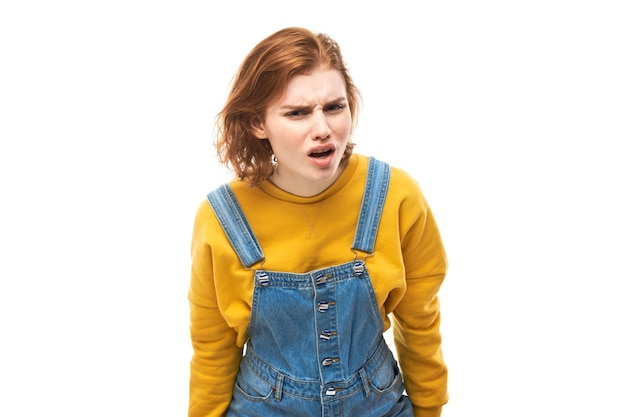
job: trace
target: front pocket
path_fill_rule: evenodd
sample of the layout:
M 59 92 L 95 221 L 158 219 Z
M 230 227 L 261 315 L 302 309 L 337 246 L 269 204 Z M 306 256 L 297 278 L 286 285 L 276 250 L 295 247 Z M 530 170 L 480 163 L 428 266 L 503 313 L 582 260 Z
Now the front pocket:
M 248 369 L 245 373 L 240 372 L 236 380 L 235 389 L 241 393 L 246 399 L 253 401 L 263 401 L 267 399 L 272 395 L 273 391 L 272 385 Z
M 370 384 L 375 391 L 381 394 L 389 392 L 393 390 L 402 384 L 402 379 L 396 360 L 392 358 L 390 360 L 386 361 L 376 372 L 370 379 Z

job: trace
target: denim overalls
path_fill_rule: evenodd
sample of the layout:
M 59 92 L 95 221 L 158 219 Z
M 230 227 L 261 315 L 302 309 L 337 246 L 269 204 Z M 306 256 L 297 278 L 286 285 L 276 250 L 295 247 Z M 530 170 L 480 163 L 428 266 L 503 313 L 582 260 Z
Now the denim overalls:
M 383 323 L 364 259 L 354 259 L 342 264 L 304 273 L 279 272 L 261 269 L 253 270 L 255 279 L 248 341 L 226 417 L 318 416 L 326 417 L 413 417 L 413 407 L 404 393 L 404 385 L 395 360 L 383 338 Z M 261 248 L 242 210 L 228 185 L 223 185 L 208 196 L 210 204 L 244 267 L 248 268 L 264 259 Z M 388 187 L 390 170 L 387 164 L 370 158 L 366 183 L 352 250 L 371 255 Z

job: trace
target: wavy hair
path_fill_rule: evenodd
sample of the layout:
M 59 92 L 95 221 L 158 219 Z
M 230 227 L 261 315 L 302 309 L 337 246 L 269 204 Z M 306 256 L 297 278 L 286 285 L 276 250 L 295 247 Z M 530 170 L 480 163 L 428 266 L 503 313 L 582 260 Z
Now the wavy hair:
M 361 100 L 361 96 L 346 67 L 339 45 L 326 34 L 312 32 L 306 29 L 293 27 L 283 29 L 269 36 L 256 45 L 248 54 L 238 69 L 233 79 L 229 95 L 223 108 L 216 118 L 216 137 L 215 144 L 219 161 L 229 167 L 237 177 L 254 187 L 271 175 L 273 171 L 272 156 L 273 152 L 268 139 L 260 140 L 254 134 L 252 123 L 255 119 L 264 120 L 266 109 L 282 95 L 291 77 L 309 73 L 322 65 L 338 70 L 344 79 L 349 107 L 352 118 L 352 131 L 356 126 Z M 355 144 L 350 139 L 342 158 L 346 159 L 351 155 Z

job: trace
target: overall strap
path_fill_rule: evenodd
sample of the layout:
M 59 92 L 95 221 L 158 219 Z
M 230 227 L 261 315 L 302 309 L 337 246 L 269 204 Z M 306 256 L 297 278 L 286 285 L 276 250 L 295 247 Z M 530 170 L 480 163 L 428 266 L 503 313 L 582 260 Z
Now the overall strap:
M 226 235 L 244 267 L 248 268 L 260 261 L 264 259 L 264 255 L 258 242 L 232 190 L 228 184 L 224 184 L 208 194 L 208 200 Z
M 356 232 L 352 246 L 352 250 L 358 250 L 369 254 L 373 253 L 374 244 L 378 229 L 383 207 L 386 199 L 390 178 L 390 166 L 386 163 L 370 157 L 366 181 Z

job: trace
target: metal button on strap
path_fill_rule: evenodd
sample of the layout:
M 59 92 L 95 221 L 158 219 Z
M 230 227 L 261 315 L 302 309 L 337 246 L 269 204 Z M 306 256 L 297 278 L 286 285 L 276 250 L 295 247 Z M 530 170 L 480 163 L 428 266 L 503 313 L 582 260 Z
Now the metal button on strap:
M 353 269 L 353 273 L 357 276 L 358 276 L 362 275 L 365 271 L 365 265 L 364 261 L 360 260 L 358 260 L 354 262 Z
M 337 362 L 339 362 L 339 358 L 326 358 L 322 361 L 322 365 L 325 366 L 329 366 Z
M 263 271 L 256 271 L 256 277 L 258 281 L 259 285 L 264 286 L 264 287 L 269 286 L 269 276 L 267 272 Z

